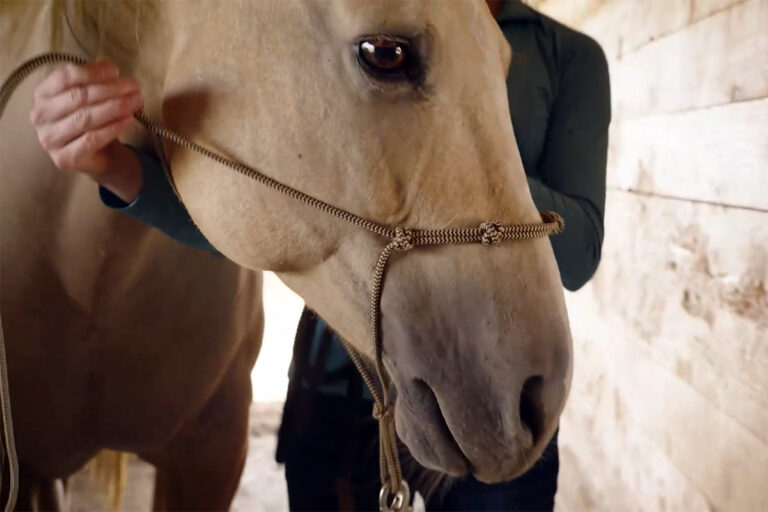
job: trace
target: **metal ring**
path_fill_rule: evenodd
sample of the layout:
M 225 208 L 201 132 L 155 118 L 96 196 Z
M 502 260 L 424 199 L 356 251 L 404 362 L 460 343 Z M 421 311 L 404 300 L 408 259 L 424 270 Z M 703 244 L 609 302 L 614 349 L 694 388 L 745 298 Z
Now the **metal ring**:
M 400 490 L 392 495 L 391 503 L 389 499 L 391 488 L 389 483 L 383 484 L 379 495 L 379 508 L 380 512 L 407 512 L 411 510 L 410 503 L 410 492 L 408 484 L 405 480 L 400 480 Z

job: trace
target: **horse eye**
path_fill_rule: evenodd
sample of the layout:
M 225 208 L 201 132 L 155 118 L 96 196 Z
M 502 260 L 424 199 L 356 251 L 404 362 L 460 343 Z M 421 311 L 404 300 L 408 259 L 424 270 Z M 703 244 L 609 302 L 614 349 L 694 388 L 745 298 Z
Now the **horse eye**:
M 399 80 L 412 78 L 415 62 L 409 41 L 399 37 L 387 35 L 372 35 L 363 37 L 359 40 L 357 50 L 358 60 L 364 70 L 375 78 L 386 80 Z

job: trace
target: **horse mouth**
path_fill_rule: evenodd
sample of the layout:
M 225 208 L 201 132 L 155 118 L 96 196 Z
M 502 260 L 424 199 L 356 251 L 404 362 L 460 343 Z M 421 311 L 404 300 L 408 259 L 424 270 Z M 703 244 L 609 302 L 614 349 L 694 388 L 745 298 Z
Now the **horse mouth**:
M 412 456 L 424 467 L 456 477 L 464 477 L 473 472 L 473 465 L 460 446 L 449 426 L 441 409 L 437 397 L 431 387 L 423 379 L 413 379 L 407 393 L 408 398 L 401 396 L 397 403 L 407 409 L 407 413 L 403 414 L 403 410 L 399 407 L 396 417 L 398 431 L 405 442 Z M 414 405 L 419 409 L 414 411 Z
M 523 402 L 519 405 L 520 425 L 510 430 L 501 430 L 494 420 L 499 417 L 497 412 L 479 410 L 480 417 L 463 411 L 452 416 L 445 414 L 450 404 L 440 403 L 440 397 L 424 379 L 411 378 L 407 385 L 399 387 L 395 417 L 397 432 L 415 461 L 427 469 L 460 478 L 472 475 L 481 482 L 492 483 L 509 480 L 520 475 L 532 465 L 546 446 L 545 438 L 544 417 L 533 411 L 537 405 L 538 379 L 532 379 L 528 384 Z

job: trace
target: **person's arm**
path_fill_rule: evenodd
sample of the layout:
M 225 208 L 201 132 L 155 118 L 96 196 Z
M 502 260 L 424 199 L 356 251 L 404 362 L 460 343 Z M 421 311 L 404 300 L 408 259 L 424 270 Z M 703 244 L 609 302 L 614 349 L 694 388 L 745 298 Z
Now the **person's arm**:
M 163 169 L 161 160 L 154 151 L 126 146 L 133 152 L 138 160 L 142 177 L 140 190 L 134 199 L 130 202 L 125 201 L 103 184 L 99 185 L 99 193 L 103 203 L 108 207 L 120 211 L 128 216 L 155 227 L 174 239 L 190 247 L 213 253 L 219 254 L 195 225 L 183 204 L 179 200 Z
M 528 181 L 535 204 L 541 210 L 554 210 L 563 216 L 566 226 L 565 232 L 551 239 L 564 287 L 575 292 L 593 276 L 600 260 L 603 238 L 603 227 L 608 131 L 610 120 L 610 89 L 607 63 L 602 50 L 596 42 L 581 34 L 573 33 L 567 54 L 560 57 L 559 89 L 550 116 L 544 152 L 539 163 L 541 181 L 529 176 Z
M 35 89 L 35 104 L 30 114 L 30 121 L 36 130 L 41 145 L 58 168 L 86 175 L 98 183 L 102 200 L 108 206 L 158 228 L 176 240 L 192 247 L 216 253 L 215 250 L 195 226 L 184 206 L 178 199 L 162 167 L 162 163 L 155 153 L 131 148 L 120 143 L 118 137 L 125 132 L 134 121 L 133 115 L 142 103 L 139 83 L 129 77 L 121 77 L 117 67 L 105 59 L 81 66 L 70 64 L 57 66 Z

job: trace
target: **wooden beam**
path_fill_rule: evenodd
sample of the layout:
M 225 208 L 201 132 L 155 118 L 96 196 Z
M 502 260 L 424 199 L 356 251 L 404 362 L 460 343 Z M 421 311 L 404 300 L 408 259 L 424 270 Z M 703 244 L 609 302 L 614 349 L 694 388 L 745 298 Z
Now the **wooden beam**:
M 631 326 L 609 313 L 599 325 L 603 333 L 593 337 L 579 337 L 576 347 L 577 368 L 573 393 L 561 422 L 562 450 L 576 450 L 581 467 L 593 468 L 594 474 L 611 476 L 593 479 L 589 473 L 582 476 L 595 490 L 589 499 L 599 504 L 596 510 L 765 510 L 768 502 L 763 483 L 768 477 L 768 444 L 754 436 L 712 404 L 709 399 L 659 364 L 653 353 L 655 347 L 636 336 Z M 581 310 L 593 324 L 597 311 L 583 310 L 570 301 L 575 313 Z M 621 494 L 613 491 L 627 486 L 632 492 Z M 619 480 L 622 486 L 612 483 Z
M 763 210 L 768 211 L 768 106 L 768 98 L 708 109 L 630 119 L 620 119 L 612 125 L 609 156 L 608 186 L 614 188 Z
M 627 399 L 621 395 L 610 370 L 614 366 L 620 368 L 633 362 L 613 360 L 614 351 L 606 349 L 606 345 L 613 343 L 631 343 L 619 330 L 611 337 L 597 332 L 595 337 L 587 336 L 584 328 L 576 327 L 574 380 L 569 400 L 561 418 L 559 440 L 561 464 L 556 501 L 558 509 L 563 511 L 624 512 L 710 510 L 707 497 L 670 458 L 665 447 L 647 434 L 628 412 Z M 593 322 L 597 331 L 610 329 L 608 324 L 594 321 L 598 312 L 592 309 L 594 302 L 569 299 L 569 308 L 575 321 Z
M 606 210 L 606 231 L 602 262 L 587 291 L 576 296 L 588 295 L 595 304 L 596 315 L 589 321 L 599 323 L 604 316 L 613 315 L 621 321 L 623 330 L 610 329 L 586 335 L 610 339 L 629 334 L 648 346 L 658 365 L 675 375 L 752 435 L 768 443 L 768 271 L 768 213 L 614 192 L 609 194 Z M 583 335 L 574 329 L 575 337 Z
M 750 0 L 718 13 L 660 40 L 648 44 L 636 52 L 625 55 L 611 63 L 612 88 L 614 92 L 613 106 L 615 119 L 687 110 L 757 99 L 768 96 L 768 5 L 765 0 Z
M 744 2 L 745 0 L 571 0 L 539 0 L 528 3 L 533 7 L 561 22 L 574 27 L 596 38 L 603 46 L 610 58 L 618 58 L 634 51 L 652 41 L 660 39 L 714 14 Z

